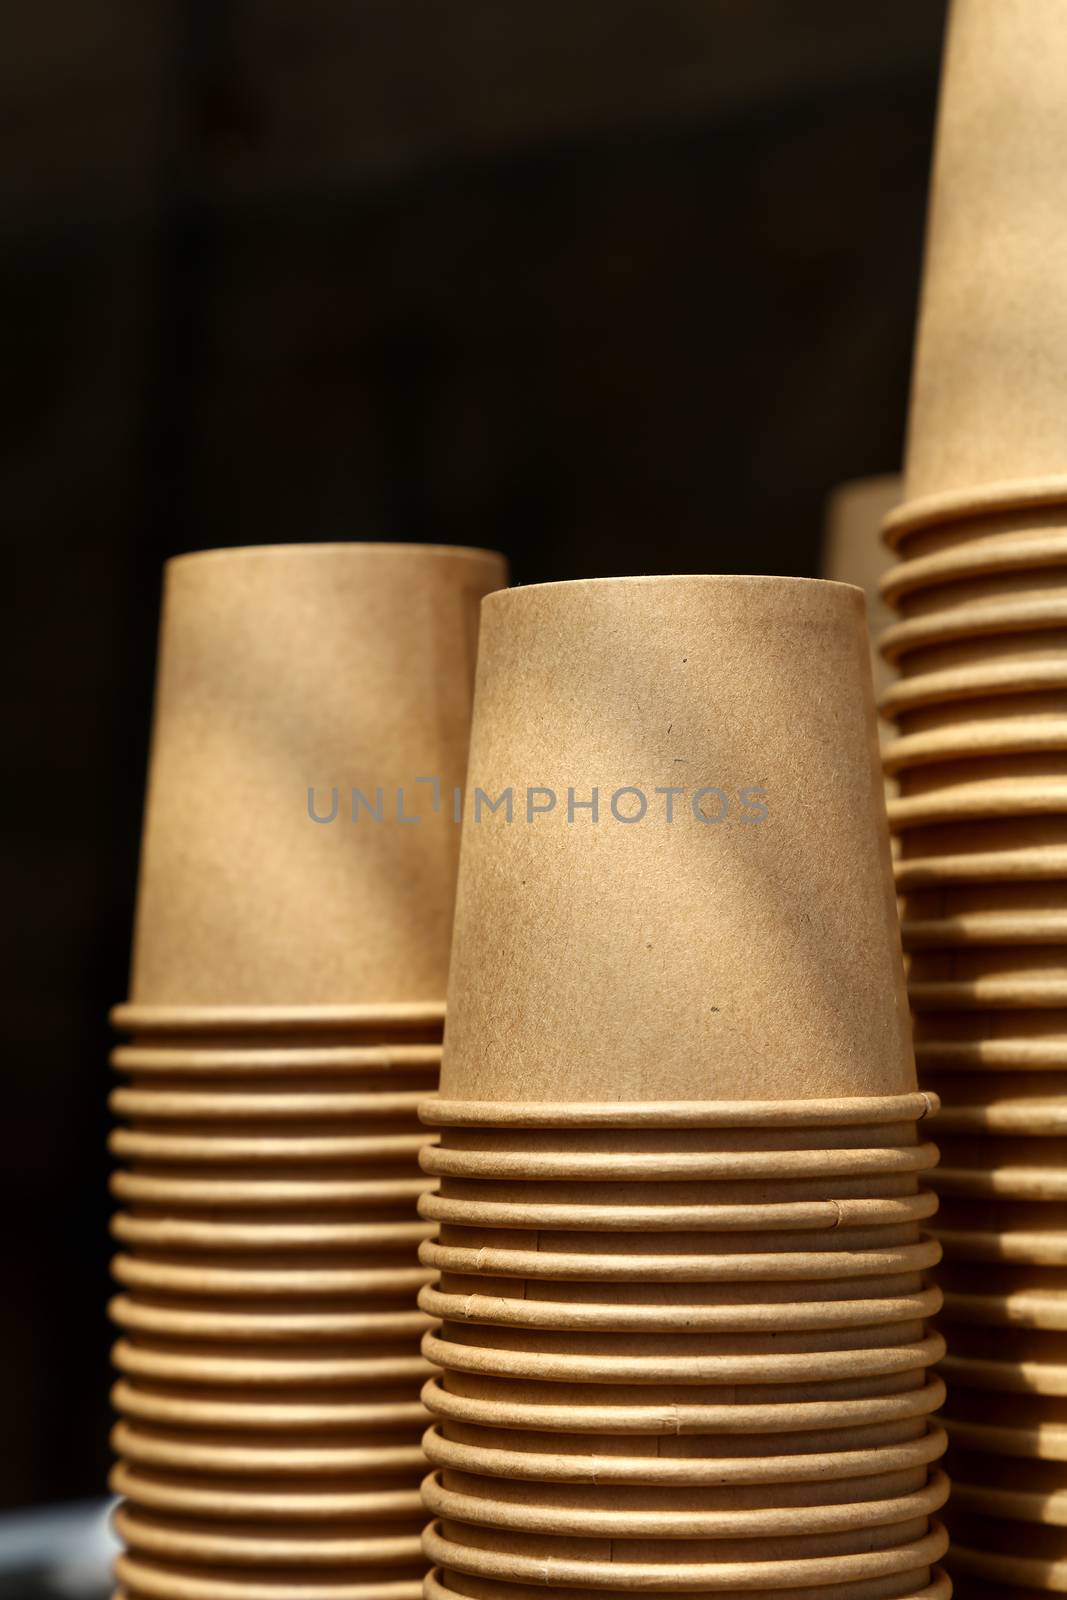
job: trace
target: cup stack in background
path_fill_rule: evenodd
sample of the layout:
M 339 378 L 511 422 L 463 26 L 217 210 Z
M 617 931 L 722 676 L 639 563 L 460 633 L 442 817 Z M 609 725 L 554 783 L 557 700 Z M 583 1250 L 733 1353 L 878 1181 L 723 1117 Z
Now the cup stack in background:
M 419 1208 L 441 1231 L 419 1254 L 442 1275 L 419 1302 L 441 1325 L 423 1345 L 442 1370 L 428 1385 L 430 1599 L 522 1600 L 547 1586 L 562 1597 L 662 1594 L 934 1600 L 952 1592 L 941 1573 L 944 1434 L 933 1418 L 944 1389 L 929 1369 L 944 1347 L 924 1321 L 941 1303 L 926 1274 L 940 1256 L 926 1229 L 937 1202 L 923 1182 L 937 1155 L 919 1128 L 932 1102 L 915 1088 L 861 595 L 853 588 L 805 580 L 695 577 L 590 581 L 513 590 L 484 606 L 441 1093 L 422 1113 L 442 1139 L 422 1155 L 440 1186 Z
M 893 559 L 878 536 L 885 519 L 900 502 L 903 488 L 899 474 L 884 474 L 842 483 L 828 495 L 825 506 L 819 576 L 828 580 L 855 585 L 863 590 L 866 599 L 871 640 L 871 667 L 877 701 L 893 680 L 893 673 L 875 644 L 883 629 L 895 619 L 881 592 L 881 580 Z
M 452 788 L 464 782 L 480 598 L 507 578 L 502 560 L 490 553 L 429 547 L 338 545 L 214 551 L 173 560 L 167 571 L 130 1000 L 114 1016 L 129 1039 L 113 1056 L 124 1083 L 115 1093 L 116 1296 L 110 1309 L 118 1326 L 114 1490 L 124 1497 L 115 1524 L 126 1549 L 116 1565 L 122 1595 L 170 1600 L 413 1600 L 421 1594 L 420 1503 L 424 1313 L 417 1312 L 418 1246 L 433 1230 L 415 1211 L 430 1183 L 417 1168 L 425 1137 L 415 1106 L 437 1082 L 459 834 L 452 820 Z
M 952 1570 L 963 1595 L 1067 1592 L 1067 1174 L 1067 490 L 1067 10 L 1055 0 L 954 0 L 946 53 L 912 403 L 904 503 L 886 522 L 897 560 L 883 587 L 898 615 L 882 644 L 900 676 L 882 702 L 897 731 L 884 763 L 901 788 L 889 811 L 899 842 L 898 880 L 921 1084 L 942 1099 L 939 1236 L 945 1249 L 947 1424 L 952 1442 Z

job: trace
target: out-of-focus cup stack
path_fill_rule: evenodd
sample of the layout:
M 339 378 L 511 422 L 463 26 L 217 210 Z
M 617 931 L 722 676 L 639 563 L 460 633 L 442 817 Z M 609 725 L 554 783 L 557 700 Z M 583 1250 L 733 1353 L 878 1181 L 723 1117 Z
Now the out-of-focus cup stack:
M 429 1369 L 418 1344 L 431 1319 L 416 1309 L 418 1246 L 434 1229 L 417 1217 L 417 1199 L 433 1184 L 417 1168 L 426 1137 L 415 1107 L 438 1078 L 459 829 L 451 821 L 452 788 L 464 782 L 479 600 L 506 578 L 501 560 L 488 553 L 428 547 L 337 545 L 208 552 L 172 561 L 167 572 L 130 1002 L 117 1008 L 114 1022 L 131 1037 L 113 1056 L 124 1083 L 113 1095 L 117 1255 L 115 1431 L 119 1593 L 168 1600 L 412 1600 L 421 1593 L 421 1386 Z
M 943 1200 L 937 1231 L 945 1250 L 947 1425 L 952 1441 L 951 1568 L 964 1594 L 1067 1592 L 1067 1175 L 1067 440 L 1063 396 L 1067 349 L 1067 12 L 1056 0 L 1000 5 L 984 0 L 955 0 L 947 43 L 912 402 L 904 503 L 886 522 L 897 560 L 883 587 L 899 616 L 882 641 L 900 675 L 881 706 L 897 727 L 884 762 L 901 789 L 889 812 L 899 843 L 898 873 L 921 1084 L 943 1100 L 935 1128 L 944 1159 L 936 1181 Z
M 925 1229 L 937 1202 L 923 1184 L 936 1153 L 918 1129 L 932 1102 L 915 1091 L 861 593 L 837 584 L 765 578 L 660 578 L 553 584 L 491 597 L 484 609 L 441 1093 L 422 1113 L 442 1139 L 423 1153 L 424 1170 L 441 1184 L 419 1207 L 442 1231 L 419 1255 L 442 1275 L 419 1302 L 442 1325 L 423 1344 L 442 1372 L 427 1384 L 431 1577 L 426 1595 L 520 1600 L 547 1585 L 561 1597 L 707 1593 L 721 1596 L 944 1597 L 952 1591 L 941 1573 L 944 1435 L 933 1417 L 943 1390 L 929 1369 L 944 1347 L 924 1322 L 940 1302 L 926 1275 L 940 1253 Z

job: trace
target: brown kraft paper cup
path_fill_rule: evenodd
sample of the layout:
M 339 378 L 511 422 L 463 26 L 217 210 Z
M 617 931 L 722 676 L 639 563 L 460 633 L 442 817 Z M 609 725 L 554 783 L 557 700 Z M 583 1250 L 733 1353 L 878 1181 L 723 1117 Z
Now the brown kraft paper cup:
M 507 579 L 503 560 L 490 552 L 423 546 L 351 544 L 210 551 L 174 559 L 167 567 L 130 1000 L 142 1012 L 169 1008 L 439 1003 L 445 992 L 458 831 L 444 811 L 415 825 L 348 819 L 353 787 L 396 808 L 396 789 L 405 788 L 408 815 L 416 811 L 416 776 L 439 777 L 446 808 L 465 770 L 479 601 Z M 324 826 L 309 817 L 307 790 L 314 789 L 316 815 L 329 815 L 333 786 L 339 788 L 337 820 Z

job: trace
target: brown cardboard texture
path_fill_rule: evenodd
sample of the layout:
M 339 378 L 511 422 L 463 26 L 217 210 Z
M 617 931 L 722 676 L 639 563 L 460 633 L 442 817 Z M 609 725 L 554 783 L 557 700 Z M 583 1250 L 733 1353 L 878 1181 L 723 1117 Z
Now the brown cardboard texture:
M 740 1101 L 907 1094 L 914 1082 L 862 597 L 848 587 L 792 578 L 667 577 L 584 581 L 519 589 L 486 601 L 483 621 L 442 1085 L 443 1101 L 576 1102 Z M 498 802 L 510 789 L 514 804 L 510 824 L 504 806 L 478 817 L 478 791 Z M 587 808 L 596 788 L 599 819 Z
M 1067 449 L 1061 378 L 1067 355 L 1067 276 L 1062 270 L 1067 244 L 1067 17 L 1056 0 L 954 0 L 944 60 L 906 462 L 907 500 L 1028 479 L 1064 478 Z
M 134 1005 L 156 1007 L 357 1004 L 441 1001 L 445 990 L 458 832 L 449 817 L 453 787 L 464 780 L 479 601 L 507 580 L 503 560 L 492 553 L 434 546 L 350 544 L 216 550 L 174 559 L 167 567 L 131 990 Z M 375 800 L 383 790 L 383 821 L 350 812 L 353 787 Z M 416 803 L 418 776 L 440 779 L 443 811 L 431 814 L 432 785 L 422 785 L 428 803 Z M 405 789 L 407 814 L 427 812 L 418 826 L 396 821 L 397 789 Z M 339 815 L 327 825 L 309 816 L 308 790 L 317 816 L 329 816 L 335 786 Z

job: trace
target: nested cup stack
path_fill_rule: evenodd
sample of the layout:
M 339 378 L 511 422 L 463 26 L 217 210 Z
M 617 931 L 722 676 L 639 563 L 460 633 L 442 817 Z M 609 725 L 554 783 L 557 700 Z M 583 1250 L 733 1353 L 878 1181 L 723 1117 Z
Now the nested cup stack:
M 1003 4 L 955 0 L 947 41 L 912 400 L 904 502 L 885 525 L 897 558 L 882 587 L 898 615 L 881 642 L 899 675 L 881 704 L 896 731 L 883 756 L 900 794 L 891 805 L 920 1084 L 942 1098 L 935 1129 L 944 1159 L 934 1182 L 943 1197 L 936 1230 L 944 1249 L 947 1427 L 952 1443 L 951 1568 L 962 1595 L 1067 1593 L 1067 1137 L 1067 449 L 1062 382 L 1067 344 L 1067 11 L 1053 0 Z
M 430 1273 L 418 1263 L 417 1248 L 435 1229 L 417 1216 L 417 1200 L 434 1184 L 417 1166 L 427 1139 L 416 1105 L 438 1081 L 458 839 L 450 799 L 464 779 L 480 597 L 506 579 L 502 561 L 489 553 L 429 547 L 338 545 L 216 551 L 176 559 L 167 570 L 130 999 L 113 1016 L 128 1040 L 115 1050 L 115 1218 L 115 1432 L 119 1594 L 140 1600 L 412 1600 L 421 1593 L 421 1386 L 429 1369 L 418 1342 L 432 1321 L 414 1304 Z
M 420 1292 L 422 1310 L 439 1321 L 422 1346 L 441 1371 L 427 1384 L 428 1599 L 522 1600 L 548 1585 L 559 1596 L 690 1595 L 932 1600 L 952 1592 L 941 1572 L 944 1435 L 934 1416 L 944 1391 L 930 1369 L 944 1349 L 925 1321 L 941 1304 L 928 1275 L 940 1253 L 928 1230 L 937 1202 L 924 1181 L 937 1156 L 921 1127 L 934 1102 L 915 1085 L 861 592 L 839 584 L 773 578 L 664 577 L 550 584 L 491 596 L 484 605 L 441 1088 L 422 1113 L 439 1138 L 421 1158 L 439 1188 L 420 1199 L 420 1214 L 441 1229 L 419 1252 L 440 1278 Z

